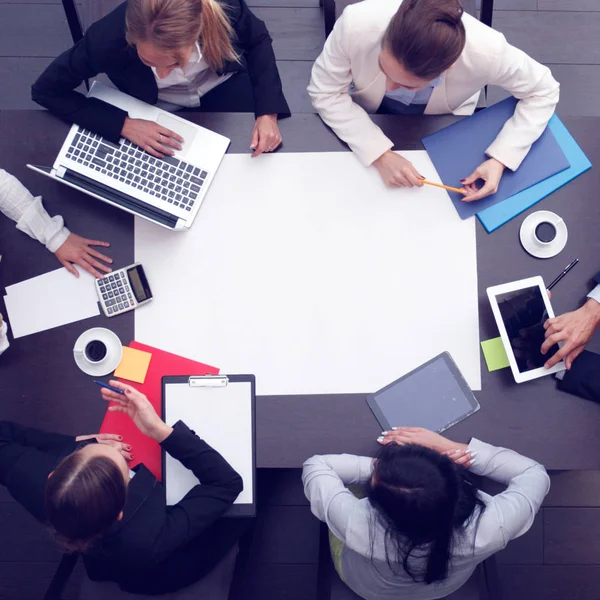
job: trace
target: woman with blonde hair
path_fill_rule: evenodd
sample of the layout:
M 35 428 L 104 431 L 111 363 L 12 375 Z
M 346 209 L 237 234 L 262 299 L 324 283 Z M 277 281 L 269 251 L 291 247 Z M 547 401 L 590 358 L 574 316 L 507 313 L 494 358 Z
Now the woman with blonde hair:
M 272 46 L 272 41 L 264 23 L 251 12 L 243 0 L 129 0 L 89 27 L 83 39 L 53 61 L 32 86 L 32 99 L 58 116 L 95 132 L 115 143 L 123 136 L 154 156 L 161 157 L 181 148 L 182 139 L 175 133 L 151 121 L 130 118 L 127 112 L 97 99 L 87 98 L 75 90 L 84 80 L 105 72 L 118 89 L 145 102 L 172 111 L 184 107 L 216 112 L 255 112 L 256 120 L 250 143 L 254 156 L 275 150 L 281 142 L 277 119 L 291 115 L 284 96 Z

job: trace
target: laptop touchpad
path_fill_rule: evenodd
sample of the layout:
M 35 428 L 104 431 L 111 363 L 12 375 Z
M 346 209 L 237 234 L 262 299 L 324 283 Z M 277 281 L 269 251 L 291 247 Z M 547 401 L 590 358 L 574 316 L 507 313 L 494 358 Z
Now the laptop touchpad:
M 192 146 L 197 131 L 193 125 L 188 125 L 177 119 L 175 119 L 166 114 L 161 113 L 158 117 L 157 122 L 160 125 L 178 134 L 183 138 L 182 149 L 181 151 L 175 151 L 175 155 L 184 158 Z

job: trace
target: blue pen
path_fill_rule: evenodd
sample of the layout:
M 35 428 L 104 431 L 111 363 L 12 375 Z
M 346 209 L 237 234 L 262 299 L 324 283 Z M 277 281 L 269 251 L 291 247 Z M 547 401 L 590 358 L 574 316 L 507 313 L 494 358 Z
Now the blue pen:
M 103 382 L 102 381 L 94 380 L 94 383 L 100 386 L 101 387 L 105 388 L 117 393 L 124 395 L 126 393 L 125 392 L 117 388 Z

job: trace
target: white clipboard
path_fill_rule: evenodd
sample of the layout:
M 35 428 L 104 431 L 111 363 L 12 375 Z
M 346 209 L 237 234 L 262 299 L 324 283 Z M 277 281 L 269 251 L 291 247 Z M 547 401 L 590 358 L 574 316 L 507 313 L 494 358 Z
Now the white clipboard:
M 255 429 L 255 375 L 233 375 L 191 376 L 167 376 L 162 378 L 162 398 L 164 421 L 171 426 L 180 420 L 222 455 L 243 479 L 244 489 L 224 516 L 256 516 L 255 487 L 256 456 Z M 163 468 L 163 481 L 166 491 L 167 505 L 177 504 L 199 481 L 192 472 L 163 450 L 162 456 Z

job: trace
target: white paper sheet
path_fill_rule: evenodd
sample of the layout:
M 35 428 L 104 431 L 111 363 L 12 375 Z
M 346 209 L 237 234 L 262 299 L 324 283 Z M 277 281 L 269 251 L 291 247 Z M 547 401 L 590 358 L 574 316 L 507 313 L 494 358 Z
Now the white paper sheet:
M 93 276 L 82 269 L 78 269 L 80 276 L 76 278 L 64 268 L 62 268 L 7 287 L 5 301 L 9 321 L 13 336 L 17 338 L 95 316 L 100 314 Z
M 135 233 L 135 259 L 144 265 L 155 298 L 151 304 L 135 312 L 136 340 L 219 367 L 223 373 L 255 373 L 258 395 L 370 392 L 381 388 L 444 350 L 449 351 L 472 388 L 480 390 L 480 372 L 475 227 L 474 219 L 461 221 L 445 191 L 428 185 L 418 189 L 387 189 L 374 168 L 365 169 L 351 153 L 288 153 L 251 159 L 248 155 L 226 155 L 191 231 L 176 234 L 136 218 Z M 435 169 L 424 151 L 402 152 L 427 179 L 440 182 Z
M 226 388 L 205 388 L 191 387 L 185 384 L 167 384 L 165 396 L 165 422 L 171 425 L 181 420 L 224 457 L 243 479 L 244 489 L 233 504 L 252 504 L 253 498 L 252 423 L 251 384 L 244 382 L 229 383 Z M 166 454 L 165 468 L 166 474 L 166 496 L 168 505 L 173 505 L 180 501 L 190 489 L 199 483 L 193 473 L 170 455 Z

